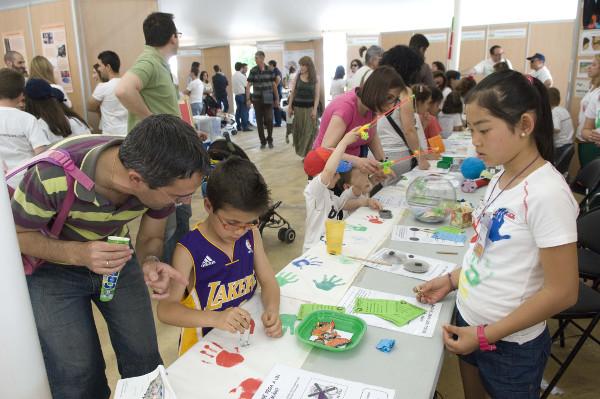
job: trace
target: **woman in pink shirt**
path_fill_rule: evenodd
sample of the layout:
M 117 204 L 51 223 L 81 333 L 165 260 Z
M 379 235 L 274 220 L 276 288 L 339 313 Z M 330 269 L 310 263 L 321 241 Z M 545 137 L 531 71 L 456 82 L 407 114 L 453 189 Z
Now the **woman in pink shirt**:
M 399 97 L 407 88 L 399 74 L 392 68 L 388 66 L 376 68 L 360 87 L 337 97 L 328 105 L 323 114 L 318 135 L 313 144 L 313 149 L 318 147 L 335 148 L 345 134 L 359 127 L 372 121 L 377 114 L 384 113 L 398 103 Z M 346 152 L 343 158 L 366 173 L 373 174 L 381 174 L 379 162 L 385 158 L 382 146 L 374 125 L 369 130 L 369 140 L 359 140 L 347 147 Z M 375 159 L 364 158 L 360 157 L 360 146 L 367 144 Z

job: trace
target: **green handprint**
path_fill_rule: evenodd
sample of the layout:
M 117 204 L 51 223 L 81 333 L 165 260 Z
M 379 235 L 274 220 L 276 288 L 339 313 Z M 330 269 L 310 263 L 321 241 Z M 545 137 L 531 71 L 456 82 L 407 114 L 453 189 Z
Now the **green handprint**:
M 367 227 L 364 226 L 359 224 L 360 225 L 354 225 L 348 224 L 346 227 L 346 229 L 350 231 L 354 231 L 363 232 L 367 230 Z
M 295 283 L 295 282 L 299 281 L 298 277 L 293 273 L 289 272 L 287 272 L 276 275 L 276 280 L 278 285 L 281 287 L 287 284 Z
M 289 328 L 290 334 L 290 335 L 294 335 L 295 329 L 295 324 L 297 319 L 296 315 L 292 314 L 280 314 L 280 318 L 282 326 L 282 331 L 284 335 L 288 330 Z
M 355 262 L 354 260 L 343 255 L 341 255 L 338 257 L 338 261 L 342 264 L 354 264 Z
M 345 284 L 342 279 L 338 277 L 335 275 L 331 276 L 328 280 L 327 275 L 324 275 L 323 279 L 320 283 L 315 280 L 312 281 L 314 282 L 316 287 L 320 289 L 325 291 L 329 291 L 335 287 L 344 285 Z

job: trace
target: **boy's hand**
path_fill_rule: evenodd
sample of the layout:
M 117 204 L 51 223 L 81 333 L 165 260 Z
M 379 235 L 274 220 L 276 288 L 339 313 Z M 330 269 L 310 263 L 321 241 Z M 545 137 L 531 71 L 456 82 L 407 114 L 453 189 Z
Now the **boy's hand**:
M 215 326 L 216 328 L 233 333 L 238 332 L 243 333 L 250 328 L 250 324 L 251 316 L 247 311 L 241 308 L 237 307 L 233 307 L 220 312 L 215 312 L 217 315 L 217 322 Z
M 368 198 L 367 201 L 367 205 L 370 209 L 377 210 L 382 210 L 383 208 L 383 207 L 379 201 L 375 199 L 371 198 Z
M 266 311 L 262 314 L 261 318 L 265 329 L 266 335 L 272 338 L 277 338 L 282 336 L 282 326 L 280 318 L 278 312 Z
M 353 129 L 345 134 L 340 141 L 340 144 L 347 146 L 354 143 L 355 142 L 360 138 L 360 126 Z

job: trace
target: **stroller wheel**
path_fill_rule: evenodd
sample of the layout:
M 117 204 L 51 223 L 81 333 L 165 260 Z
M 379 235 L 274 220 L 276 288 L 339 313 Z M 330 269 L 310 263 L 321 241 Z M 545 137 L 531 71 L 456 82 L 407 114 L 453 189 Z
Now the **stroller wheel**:
M 284 227 L 278 230 L 278 235 L 277 235 L 279 240 L 283 242 L 287 241 L 286 240 L 286 234 L 288 229 Z
M 290 228 L 291 229 L 287 229 L 285 235 L 285 240 L 288 244 L 293 242 L 295 240 L 296 236 L 296 234 L 294 230 Z
M 231 133 L 233 136 L 237 135 L 238 131 L 236 130 L 232 130 Z

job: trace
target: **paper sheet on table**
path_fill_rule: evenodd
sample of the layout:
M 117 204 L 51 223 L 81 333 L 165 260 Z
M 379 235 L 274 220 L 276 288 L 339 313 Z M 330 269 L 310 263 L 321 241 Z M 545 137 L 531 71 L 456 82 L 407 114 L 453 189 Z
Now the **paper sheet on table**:
M 456 263 L 448 262 L 437 259 L 390 249 L 391 248 L 382 248 L 370 256 L 369 259 L 379 261 L 391 262 L 393 266 L 382 265 L 374 263 L 364 262 L 365 266 L 392 273 L 425 281 L 428 281 L 434 278 L 448 273 L 456 268 Z M 406 259 L 420 261 L 428 264 L 429 268 L 427 272 L 423 273 L 416 273 L 406 270 L 402 264 L 394 263 L 394 256 L 387 256 L 390 252 L 392 250 L 397 255 L 406 257 Z
M 429 305 L 418 303 L 416 298 L 367 289 L 359 287 L 351 287 L 346 293 L 339 305 L 345 307 L 347 314 L 352 314 L 364 320 L 368 325 L 378 327 L 409 334 L 426 337 L 432 337 L 439 318 L 442 304 L 438 303 L 433 305 Z M 398 327 L 392 323 L 373 315 L 354 313 L 353 310 L 356 299 L 360 297 L 396 300 L 403 300 L 426 310 L 425 314 L 418 318 L 413 320 L 408 324 L 402 327 Z
M 396 186 L 388 186 L 385 187 L 372 197 L 380 202 L 385 209 L 392 208 L 401 208 L 406 207 L 405 194 L 406 191 L 405 188 Z
M 310 352 L 311 347 L 299 341 L 292 330 L 297 323 L 295 317 L 302 302 L 293 299 L 282 297 L 280 303 L 280 310 L 284 333 L 281 338 L 270 338 L 266 336 L 261 319 L 263 308 L 258 291 L 250 300 L 241 306 L 251 314 L 256 324 L 254 332 L 249 339 L 249 346 L 240 348 L 240 335 L 214 329 L 173 363 L 168 369 L 169 380 L 179 399 L 195 399 L 200 396 L 206 398 L 250 398 L 265 377 L 275 364 L 279 363 L 294 367 L 301 367 Z
M 462 243 L 453 241 L 434 238 L 435 228 L 429 228 L 414 226 L 396 225 L 393 230 L 391 239 L 395 241 L 409 242 L 427 244 L 431 244 L 453 246 L 464 246 L 464 242 Z
M 335 399 L 393 399 L 395 395 L 395 390 L 332 377 L 299 369 L 295 369 L 278 364 L 273 368 L 256 393 L 252 398 L 257 399 Z
M 167 378 L 166 372 L 163 365 L 159 365 L 155 370 L 147 374 L 140 376 L 118 380 L 115 392 L 115 399 L 176 399 L 176 395 Z
M 382 244 L 389 236 L 393 228 L 400 220 L 404 213 L 405 208 L 399 208 L 387 207 L 392 213 L 392 219 L 383 219 L 379 217 L 379 212 L 366 207 L 361 207 L 356 210 L 345 219 L 346 227 L 344 234 L 344 242 L 342 254 L 348 256 L 366 257 Z
M 393 323 L 397 326 L 403 326 L 426 312 L 423 308 L 410 304 L 405 301 L 401 301 L 381 299 L 373 299 L 360 297 L 356 299 L 354 310 L 356 313 L 367 314 L 371 314 Z
M 276 279 L 281 289 L 281 296 L 298 299 L 307 302 L 331 305 L 336 305 L 345 293 L 362 267 L 361 262 L 342 256 L 336 256 L 328 254 L 324 243 L 319 243 L 301 256 L 295 259 L 286 266 L 276 275 Z M 344 244 L 342 252 L 345 254 L 348 247 Z

